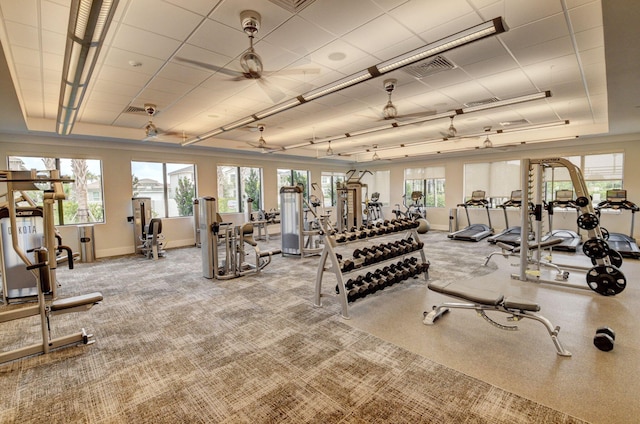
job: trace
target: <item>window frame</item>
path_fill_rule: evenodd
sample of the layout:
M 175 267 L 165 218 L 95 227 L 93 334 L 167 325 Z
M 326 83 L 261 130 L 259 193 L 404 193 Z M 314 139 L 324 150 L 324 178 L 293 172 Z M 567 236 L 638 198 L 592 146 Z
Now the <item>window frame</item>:
M 136 186 L 134 182 L 134 177 L 138 178 L 134 173 L 134 163 L 141 164 L 160 165 L 161 169 L 162 181 L 152 180 L 162 187 L 162 215 L 154 204 L 154 200 L 152 197 L 152 214 L 156 217 L 164 219 L 180 218 L 193 216 L 193 200 L 198 197 L 197 190 L 197 179 L 196 165 L 193 163 L 184 163 L 157 161 L 140 160 L 131 160 L 130 164 L 132 188 L 132 198 L 141 194 L 136 194 Z M 184 215 L 180 215 L 180 209 L 174 197 L 175 189 L 170 186 L 170 174 L 182 170 L 180 169 L 191 167 L 191 177 L 190 182 L 192 183 L 193 193 L 192 201 L 187 204 L 187 209 L 190 209 L 190 213 Z M 176 203 L 177 215 L 172 215 L 170 209 L 170 202 L 172 199 Z M 178 166 L 178 168 L 171 170 L 174 166 Z M 178 177 L 177 183 L 179 183 L 180 177 Z

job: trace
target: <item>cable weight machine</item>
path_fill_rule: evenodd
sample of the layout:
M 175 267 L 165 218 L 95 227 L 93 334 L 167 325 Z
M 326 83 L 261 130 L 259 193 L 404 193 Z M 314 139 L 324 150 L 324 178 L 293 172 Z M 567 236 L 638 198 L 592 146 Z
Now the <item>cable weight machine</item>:
M 513 274 L 512 277 L 524 281 L 531 281 L 542 282 L 569 287 L 590 289 L 602 295 L 609 296 L 615 295 L 623 291 L 626 286 L 626 278 L 614 263 L 620 264 L 620 255 L 610 247 L 605 239 L 606 233 L 600 228 L 599 219 L 594 210 L 587 187 L 580 169 L 568 160 L 563 158 L 547 158 L 543 159 L 523 159 L 521 163 L 522 179 L 522 186 L 529 189 L 522 192 L 522 203 L 527 205 L 530 201 L 534 203 L 536 226 L 536 237 L 534 241 L 530 241 L 525 237 L 521 237 L 520 258 L 520 269 L 519 274 Z M 564 167 L 568 170 L 576 195 L 575 203 L 579 210 L 577 221 L 578 227 L 586 231 L 588 236 L 582 247 L 584 254 L 590 258 L 596 265 L 586 271 L 586 282 L 588 287 L 583 287 L 568 283 L 559 281 L 544 280 L 530 272 L 529 248 L 542 245 L 543 223 L 542 216 L 543 206 L 544 170 L 551 167 Z M 521 216 L 521 226 L 524 235 L 532 230 L 527 211 L 524 207 Z M 541 263 L 540 248 L 535 253 L 537 261 Z
M 254 229 L 252 223 L 248 222 L 238 226 L 218 220 L 217 203 L 215 198 L 207 196 L 199 198 L 199 218 L 203 277 L 210 279 L 228 280 L 250 274 L 257 274 L 269 264 L 274 254 L 279 254 L 281 250 L 267 251 L 261 252 L 253 236 Z M 221 246 L 225 246 L 222 252 Z

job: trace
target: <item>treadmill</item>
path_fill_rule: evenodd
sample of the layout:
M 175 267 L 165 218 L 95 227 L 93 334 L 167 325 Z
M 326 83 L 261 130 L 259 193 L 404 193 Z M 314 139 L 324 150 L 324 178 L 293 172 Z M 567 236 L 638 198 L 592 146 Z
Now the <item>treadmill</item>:
M 553 250 L 560 251 L 575 252 L 582 241 L 581 235 L 578 232 L 566 229 L 553 230 L 553 220 L 554 208 L 566 209 L 576 209 L 577 218 L 580 214 L 580 208 L 575 202 L 573 194 L 573 190 L 558 190 L 556 193 L 555 200 L 549 202 L 547 207 L 549 219 L 550 232 L 546 238 L 549 239 L 561 239 L 561 242 L 553 245 Z
M 468 225 L 466 228 L 448 234 L 448 237 L 454 240 L 472 241 L 477 242 L 493 234 L 493 229 L 491 226 L 491 222 L 489 210 L 489 203 L 485 197 L 485 191 L 481 190 L 474 190 L 471 199 L 462 204 L 458 204 L 457 207 L 464 207 L 466 214 Z M 471 224 L 468 208 L 470 207 L 481 207 L 486 208 L 488 220 L 488 226 L 484 224 Z
M 633 236 L 634 226 L 635 214 L 640 208 L 634 203 L 627 200 L 627 191 L 623 189 L 616 189 L 612 190 L 607 190 L 606 195 L 607 200 L 601 202 L 594 208 L 599 217 L 602 209 L 623 210 L 631 210 L 631 227 L 629 235 L 617 233 L 610 233 L 607 242 L 610 248 L 619 252 L 624 257 L 640 259 L 640 250 Z
M 522 190 L 515 190 L 511 192 L 510 199 L 499 206 L 503 209 L 505 221 L 505 229 L 498 234 L 492 236 L 487 239 L 488 242 L 494 244 L 499 242 L 514 246 L 520 245 L 521 227 L 517 226 L 509 227 L 507 208 L 521 208 L 522 204 Z

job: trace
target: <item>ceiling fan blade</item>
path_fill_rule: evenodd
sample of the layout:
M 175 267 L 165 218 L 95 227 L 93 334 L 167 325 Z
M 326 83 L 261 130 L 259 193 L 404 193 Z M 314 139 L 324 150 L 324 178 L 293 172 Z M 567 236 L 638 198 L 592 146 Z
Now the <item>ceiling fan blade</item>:
M 278 103 L 280 101 L 286 96 L 284 92 L 268 83 L 263 77 L 257 80 L 258 85 L 269 97 L 274 103 Z
M 176 61 L 193 65 L 197 66 L 201 68 L 209 70 L 238 78 L 238 80 L 242 80 L 246 79 L 243 73 L 239 71 L 230 70 L 225 68 L 210 64 L 205 62 L 185 58 L 179 57 L 175 57 Z
M 436 110 L 428 110 L 428 111 L 412 113 L 410 114 L 403 114 L 396 117 L 396 119 L 403 120 L 408 120 L 426 117 L 431 116 L 436 114 Z

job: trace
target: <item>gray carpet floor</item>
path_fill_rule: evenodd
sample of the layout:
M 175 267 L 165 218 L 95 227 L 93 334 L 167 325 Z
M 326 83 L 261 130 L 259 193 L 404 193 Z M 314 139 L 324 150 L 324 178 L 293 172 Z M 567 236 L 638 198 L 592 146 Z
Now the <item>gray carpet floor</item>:
M 312 304 L 318 256 L 300 259 L 277 256 L 261 274 L 223 281 L 202 278 L 200 248 L 169 249 L 166 257 L 154 262 L 138 255 L 104 259 L 90 264 L 78 264 L 74 270 L 58 269 L 61 297 L 101 290 L 105 300 L 88 312 L 58 316 L 52 322 L 54 338 L 84 328 L 96 335 L 95 345 L 69 348 L 0 365 L 0 422 L 7 423 L 441 423 L 576 423 L 582 421 L 454 370 L 348 325 L 340 317 L 337 299 L 325 298 L 321 309 Z M 431 263 L 431 280 L 462 279 L 491 272 L 496 268 L 479 266 L 477 258 L 470 260 L 463 245 L 449 245 L 447 251 L 436 247 L 448 241 L 436 232 L 424 236 L 426 254 Z M 39 319 L 29 318 L 0 325 L 0 345 L 6 350 L 38 341 Z M 382 300 L 386 293 L 427 285 L 423 279 L 412 279 L 371 295 Z M 336 280 L 327 275 L 322 292 L 331 294 Z M 274 239 L 260 248 L 277 247 L 280 241 Z M 349 305 L 354 309 L 367 297 Z M 348 245 L 347 251 L 359 245 Z

